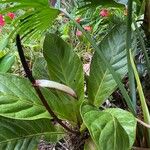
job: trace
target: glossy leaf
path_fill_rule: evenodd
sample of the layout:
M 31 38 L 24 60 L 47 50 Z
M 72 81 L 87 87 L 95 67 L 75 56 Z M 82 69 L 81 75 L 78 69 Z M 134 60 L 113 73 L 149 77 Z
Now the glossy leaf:
M 52 80 L 63 84 L 66 85 L 74 90 L 77 95 L 78 99 L 76 102 L 76 100 L 72 100 L 72 98 L 59 92 L 55 91 L 55 93 L 53 92 L 58 99 L 53 103 L 50 101 L 51 104 L 58 114 L 59 113 L 61 116 L 66 115 L 64 116 L 70 119 L 68 120 L 73 120 L 73 122 L 80 122 L 81 120 L 79 109 L 80 105 L 83 100 L 84 96 L 84 86 L 83 69 L 82 64 L 80 60 L 77 55 L 78 54 L 75 54 L 70 46 L 60 38 L 54 34 L 47 34 L 45 39 L 44 42 L 43 51 L 46 62 L 47 62 L 47 66 L 50 80 Z M 49 93 L 45 94 L 48 95 L 48 94 Z
M 0 72 L 6 73 L 5 72 L 9 71 L 9 70 L 12 66 L 15 61 L 15 55 L 8 54 L 6 55 L 0 59 Z
M 1 72 L 0 77 L 0 115 L 12 118 L 19 119 L 25 119 L 29 120 L 31 119 L 46 118 L 50 118 L 50 117 L 47 111 L 43 105 L 42 106 L 41 102 L 37 96 L 32 86 L 28 80 L 23 78 L 8 74 L 2 74 Z
M 56 90 L 50 89 L 42 88 L 42 91 L 45 97 L 49 104 L 49 105 L 58 117 L 62 119 L 66 119 L 72 122 L 73 122 L 77 123 L 77 119 L 76 112 L 79 116 L 79 112 L 77 108 L 77 100 L 68 95 L 63 93 Z M 46 59 L 39 57 L 41 58 L 37 58 L 33 66 L 33 74 L 36 79 L 50 79 L 48 75 L 47 64 L 45 60 Z
M 102 111 L 99 110 L 94 107 L 88 105 L 84 105 L 81 109 L 81 112 L 83 120 L 89 131 L 96 145 L 98 150 L 126 150 L 131 148 L 133 144 L 135 139 L 136 129 L 136 121 L 133 115 L 128 112 L 117 108 L 115 109 L 109 109 Z
M 72 122 L 70 123 L 74 123 L 76 124 L 79 120 L 80 119 L 78 102 L 77 100 L 70 96 L 65 93 L 63 93 L 59 91 L 42 88 L 42 91 L 45 97 L 49 104 L 49 105 L 58 117 L 64 120 L 67 120 Z
M 102 59 L 99 56 L 97 52 L 95 52 L 92 60 L 90 72 L 90 76 L 88 79 L 88 91 L 89 101 L 93 104 L 97 106 L 100 106 L 112 93 L 115 89 L 117 85 L 111 74 L 108 69 L 106 65 L 107 64 L 104 64 Z M 124 77 L 126 75 L 127 71 L 127 67 L 126 48 L 125 50 L 126 44 L 125 40 L 126 36 L 126 30 L 125 26 L 121 25 L 122 26 L 117 26 L 101 41 L 99 45 L 99 49 L 105 56 L 117 73 L 119 73 L 121 77 Z
M 16 120 L 8 118 L 5 118 L 0 116 L 0 149 L 4 150 L 30 150 L 37 149 L 38 147 L 39 142 L 41 138 L 41 136 L 48 136 L 49 138 L 49 140 L 57 140 L 57 134 L 60 135 L 60 134 L 63 135 L 63 132 L 57 132 L 51 124 L 50 120 L 46 119 L 41 119 L 33 121 Z
M 119 122 L 126 132 L 128 134 L 130 147 L 132 147 L 132 146 L 134 143 L 136 131 L 136 120 L 134 116 L 130 113 L 121 109 L 117 108 L 109 108 L 111 109 L 107 109 L 103 112 L 107 112 L 109 113 L 119 121 Z
M 79 99 L 83 99 L 84 95 L 84 86 L 83 71 L 82 64 L 80 60 L 77 55 L 78 54 L 75 54 L 70 46 L 60 38 L 54 34 L 47 34 L 44 41 L 43 51 L 45 59 L 46 59 L 49 73 L 50 79 L 64 84 L 70 87 L 76 92 Z

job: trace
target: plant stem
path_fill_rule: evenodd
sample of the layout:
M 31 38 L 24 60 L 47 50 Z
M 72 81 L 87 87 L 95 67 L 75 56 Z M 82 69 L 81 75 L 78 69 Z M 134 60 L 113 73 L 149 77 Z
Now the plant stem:
M 29 68 L 26 60 L 24 54 L 21 44 L 20 36 L 18 35 L 17 34 L 16 41 L 16 42 L 18 50 L 19 56 L 25 72 L 28 78 L 32 84 L 38 96 L 45 107 L 46 109 L 53 118 L 65 129 L 70 132 L 75 134 L 79 134 L 79 132 L 71 129 L 62 122 L 62 120 L 57 117 L 50 107 L 42 93 L 39 87 L 37 86 L 35 86 L 36 81 L 32 75 L 32 74 Z
M 150 124 L 148 124 L 137 118 L 136 117 L 137 122 L 144 126 L 145 127 L 150 129 Z
M 130 56 L 131 64 L 133 68 L 134 74 L 136 79 L 137 85 L 137 89 L 138 91 L 141 104 L 141 106 L 142 110 L 145 123 L 149 124 L 150 126 L 150 115 L 148 107 L 146 101 L 142 87 L 139 76 L 137 70 L 136 66 L 135 65 L 134 61 L 132 57 L 131 53 L 130 51 Z M 147 129 L 148 134 L 148 138 L 146 139 L 148 142 L 148 143 L 150 147 L 150 142 L 149 144 L 150 138 L 150 129 Z
M 127 56 L 128 72 L 129 84 L 130 96 L 135 110 L 136 112 L 136 95 L 135 80 L 133 70 L 131 65 L 130 56 L 130 52 L 129 52 L 132 46 L 132 26 L 131 28 L 132 22 L 132 10 L 133 0 L 128 0 L 128 8 L 127 6 L 128 10 L 127 24 L 127 28 L 126 43 L 126 52 Z

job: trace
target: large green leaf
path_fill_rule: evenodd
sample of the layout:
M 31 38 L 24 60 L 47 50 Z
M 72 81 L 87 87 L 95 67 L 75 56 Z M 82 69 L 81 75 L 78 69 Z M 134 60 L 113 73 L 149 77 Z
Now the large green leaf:
M 82 64 L 78 56 L 74 53 L 72 49 L 69 45 L 56 35 L 54 34 L 47 34 L 44 41 L 43 51 L 45 59 L 46 59 L 49 73 L 50 79 L 64 84 L 72 88 L 76 93 L 79 99 L 83 99 L 84 95 L 84 88 L 83 69 Z
M 50 118 L 50 116 L 45 108 L 37 96 L 30 82 L 26 79 L 12 75 L 8 74 L 2 74 L 1 72 L 0 77 L 0 115 L 9 117 L 17 119 L 31 119 L 46 118 Z
M 20 119 L 24 119 L 29 120 L 41 118 L 51 118 L 51 117 L 37 96 L 30 82 L 26 79 L 21 78 L 13 75 L 7 74 L 0 74 L 0 115 L 5 116 L 11 118 Z M 77 123 L 77 118 L 76 114 L 78 111 L 76 104 L 76 100 L 71 97 L 60 92 L 51 91 L 47 89 L 42 89 L 42 91 L 47 101 L 52 109 L 60 118 L 69 120 L 70 121 Z
M 53 80 L 66 85 L 72 88 L 75 92 L 79 100 L 75 100 L 70 97 L 69 96 L 59 92 L 55 92 L 55 96 L 56 94 L 58 98 L 57 103 L 58 104 L 54 106 L 55 103 L 50 103 L 59 111 L 56 111 L 60 114 L 66 114 L 67 118 L 71 118 L 69 120 L 77 117 L 79 122 L 80 118 L 80 115 L 79 110 L 80 104 L 83 100 L 84 96 L 84 84 L 83 69 L 82 64 L 80 60 L 77 55 L 73 51 L 69 45 L 60 38 L 54 34 L 47 34 L 45 39 L 44 42 L 43 51 L 45 59 L 47 63 L 47 66 L 50 80 Z M 69 113 L 67 115 L 66 111 L 67 112 Z M 60 108 L 62 109 L 57 109 Z
M 128 112 L 121 109 L 115 108 L 110 108 L 112 109 L 107 109 L 104 111 L 102 112 L 107 112 L 111 114 L 111 115 L 117 119 L 126 132 L 128 134 L 130 147 L 134 144 L 135 137 L 136 133 L 136 120 L 132 114 Z
M 117 108 L 115 109 L 109 109 L 102 111 L 99 110 L 94 107 L 88 105 L 84 105 L 81 109 L 81 112 L 83 120 L 89 131 L 94 141 L 97 146 L 98 150 L 127 150 L 131 148 L 133 144 L 135 139 L 136 129 L 136 121 L 134 117 L 131 113 L 128 112 Z
M 49 105 L 58 117 L 64 120 L 72 121 L 71 122 L 71 123 L 75 123 L 75 124 L 80 121 L 81 121 L 80 115 L 79 112 L 79 108 L 77 100 L 68 95 L 65 94 L 61 92 L 55 90 L 43 89 L 42 90 L 42 91 L 45 97 L 49 104 Z
M 49 89 L 43 88 L 42 87 L 42 91 L 45 97 L 49 104 L 49 105 L 58 117 L 62 119 L 67 119 L 69 121 L 76 123 L 80 120 L 77 119 L 77 116 L 79 116 L 79 108 L 76 107 L 78 107 L 77 100 L 68 95 L 63 93 L 56 90 Z M 50 78 L 48 74 L 47 65 L 45 59 L 40 57 L 41 58 L 37 58 L 33 66 L 33 75 L 38 79 L 49 79 L 50 81 Z
M 98 52 L 95 52 L 93 57 L 91 65 L 90 76 L 88 79 L 88 91 L 89 101 L 97 106 L 100 106 L 106 99 L 106 98 L 110 96 L 115 89 L 117 85 L 111 74 L 106 66 L 106 64 L 104 64 L 102 60 L 97 53 Z M 124 25 L 120 25 L 122 26 L 117 26 L 114 28 L 112 30 L 100 43 L 99 46 L 99 50 L 104 54 L 107 59 L 111 64 L 117 73 L 118 73 L 123 77 L 126 75 L 127 71 L 127 66 L 126 49 L 126 44 L 125 40 L 126 36 L 126 29 Z
M 43 136 L 49 137 L 49 140 L 57 140 L 57 135 L 64 134 L 61 132 L 57 132 L 51 124 L 50 120 L 48 119 L 41 119 L 32 121 L 16 120 L 8 118 L 2 117 L 0 115 L 0 149 L 3 150 L 33 150 L 38 148 L 39 141 L 42 135 Z

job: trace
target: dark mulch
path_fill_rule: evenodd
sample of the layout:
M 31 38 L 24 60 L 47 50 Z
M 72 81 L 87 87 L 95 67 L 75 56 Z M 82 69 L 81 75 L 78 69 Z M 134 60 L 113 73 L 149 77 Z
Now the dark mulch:
M 78 135 L 70 134 L 66 135 L 66 137 L 64 137 L 64 138 L 60 140 L 56 143 L 55 144 L 49 143 L 43 140 L 40 141 L 38 146 L 38 150 L 82 150 L 84 149 L 84 145 L 85 141 L 88 137 L 89 136 L 88 132 L 84 131 L 86 132 L 82 135 Z

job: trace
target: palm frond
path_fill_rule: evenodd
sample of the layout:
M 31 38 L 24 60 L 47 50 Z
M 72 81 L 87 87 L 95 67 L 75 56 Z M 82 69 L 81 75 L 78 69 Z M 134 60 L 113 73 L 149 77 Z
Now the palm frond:
M 55 19 L 59 13 L 59 10 L 50 7 L 50 4 L 48 0 L 9 0 L 5 1 L 1 1 L 0 4 L 15 4 L 13 5 L 9 5 L 12 6 L 1 10 L 0 13 L 15 12 L 16 12 L 19 10 L 25 10 L 23 14 L 14 20 L 12 24 L 15 28 L 11 33 L 10 32 L 9 38 L 13 36 L 14 34 L 18 33 L 24 38 L 28 36 L 29 37 L 33 36 L 35 37 L 36 35 L 43 34 L 52 24 Z

